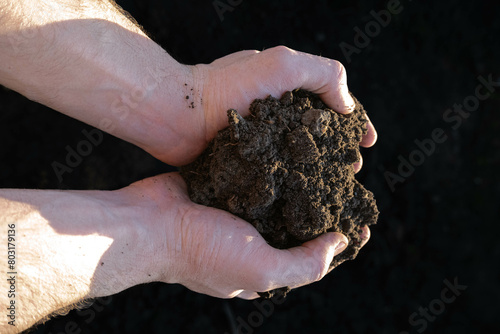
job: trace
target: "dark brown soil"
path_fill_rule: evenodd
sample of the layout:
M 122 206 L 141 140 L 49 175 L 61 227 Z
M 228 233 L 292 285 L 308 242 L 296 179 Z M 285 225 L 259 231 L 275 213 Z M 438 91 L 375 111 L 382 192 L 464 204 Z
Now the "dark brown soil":
M 228 111 L 229 127 L 221 131 L 196 161 L 182 168 L 181 172 L 187 183 L 190 197 L 194 202 L 228 211 L 250 222 L 274 248 L 287 248 L 295 246 L 330 231 L 342 232 L 350 240 L 347 249 L 333 260 L 331 266 L 336 266 L 346 260 L 355 259 L 361 240 L 359 235 L 361 227 L 376 223 L 378 212 L 372 193 L 364 188 L 354 177 L 353 164 L 359 160 L 359 143 L 366 132 L 365 110 L 357 100 L 355 111 L 348 117 L 328 109 L 318 97 L 308 92 L 298 90 L 285 93 L 279 100 L 270 96 L 264 100 L 255 100 L 250 107 L 251 115 L 243 119 L 234 108 Z

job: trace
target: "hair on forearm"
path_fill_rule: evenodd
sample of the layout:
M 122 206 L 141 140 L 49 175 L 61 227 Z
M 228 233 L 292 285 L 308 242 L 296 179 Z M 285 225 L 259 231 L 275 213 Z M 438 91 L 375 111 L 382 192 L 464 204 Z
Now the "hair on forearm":
M 151 38 L 147 32 L 144 28 L 144 27 L 139 24 L 134 17 L 120 6 L 113 0 L 104 0 L 106 1 L 111 5 L 120 13 L 125 17 L 133 24 L 139 29 L 147 36 Z
M 45 323 L 55 317 L 59 316 L 63 316 L 67 315 L 70 311 L 75 310 L 79 311 L 80 310 L 86 309 L 92 306 L 92 305 L 95 301 L 95 299 L 85 299 L 83 300 L 66 306 L 59 309 L 44 317 L 35 323 L 31 328 L 34 328 Z

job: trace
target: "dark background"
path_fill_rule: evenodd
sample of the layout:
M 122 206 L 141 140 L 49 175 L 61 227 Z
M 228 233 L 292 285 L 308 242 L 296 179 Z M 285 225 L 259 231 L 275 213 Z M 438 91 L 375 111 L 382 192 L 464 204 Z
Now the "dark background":
M 224 13 L 222 22 L 210 1 L 127 0 L 118 2 L 134 16 L 152 37 L 178 60 L 187 64 L 207 63 L 226 54 L 244 49 L 263 49 L 282 44 L 295 49 L 340 60 L 347 68 L 349 86 L 368 111 L 380 135 L 375 148 L 363 150 L 364 166 L 358 177 L 366 187 L 374 192 L 381 212 L 378 225 L 372 227 L 372 239 L 355 260 L 342 265 L 320 282 L 294 291 L 260 325 L 251 329 L 255 333 L 396 333 L 400 331 L 438 333 L 487 333 L 499 331 L 500 272 L 499 215 L 500 189 L 496 170 L 500 165 L 500 86 L 456 129 L 442 119 L 445 111 L 475 93 L 479 75 L 500 81 L 499 4 L 492 1 L 401 1 L 402 11 L 348 62 L 339 45 L 342 41 L 354 46 L 355 26 L 364 31 L 366 23 L 374 20 L 369 11 L 386 9 L 386 1 L 232 1 L 234 9 Z M 26 99 L 16 93 L 0 88 L 0 187 L 79 189 L 116 189 L 137 180 L 169 170 L 166 166 L 130 144 L 109 136 L 71 173 L 64 174 L 63 182 L 59 182 L 51 166 L 52 161 L 65 161 L 66 145 L 73 147 L 83 138 L 82 130 L 90 127 Z M 35 333 L 231 333 L 231 321 L 239 317 L 245 320 L 257 309 L 251 301 L 217 299 L 194 293 L 180 286 L 159 284 L 136 287 L 97 302 L 88 310 L 70 313 L 39 326 Z M 385 179 L 385 171 L 397 173 L 400 155 L 407 159 L 418 148 L 413 141 L 429 138 L 435 128 L 443 128 L 447 137 L 421 165 L 392 192 Z M 413 327 L 408 318 L 421 307 L 438 309 L 445 281 L 455 281 L 468 287 L 433 318 L 416 317 L 417 324 Z

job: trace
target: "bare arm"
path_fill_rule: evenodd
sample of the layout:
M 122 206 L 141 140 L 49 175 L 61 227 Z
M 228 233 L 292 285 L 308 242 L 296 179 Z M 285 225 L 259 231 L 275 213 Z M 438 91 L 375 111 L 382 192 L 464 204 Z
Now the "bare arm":
M 10 319 L 2 314 L 0 329 L 1 333 L 22 331 L 59 310 L 69 310 L 84 299 L 113 294 L 131 286 L 147 281 L 147 274 L 155 274 L 149 263 L 141 259 L 146 254 L 151 256 L 150 245 L 146 237 L 145 226 L 140 224 L 134 213 L 134 204 L 112 192 L 1 190 L 0 195 L 0 224 L 2 231 L 0 238 L 2 254 L 7 254 L 7 245 L 11 246 L 11 261 L 9 267 L 6 258 L 2 263 L 2 272 L 0 305 L 13 305 Z M 5 275 L 14 279 L 10 282 L 5 280 Z M 8 243 L 7 235 L 12 236 Z
M 145 35 L 137 25 L 124 15 L 115 4 L 109 1 L 77 0 L 0 0 L 0 62 L 8 65 L 0 67 L 0 83 L 40 103 L 106 131 L 146 149 L 160 140 L 167 143 L 178 141 L 175 130 L 177 112 L 187 109 L 185 98 L 192 84 L 189 67 L 181 65 L 168 55 L 164 50 Z
M 0 0 L 0 63 L 8 65 L 0 67 L 0 83 L 30 98 L 139 146 L 161 160 L 174 165 L 181 165 L 191 161 L 202 151 L 219 130 L 227 126 L 226 109 L 235 108 L 245 117 L 249 104 L 254 98 L 264 98 L 268 95 L 280 96 L 286 91 L 301 87 L 317 93 L 336 111 L 346 113 L 354 105 L 348 93 L 346 74 L 342 65 L 338 61 L 299 52 L 283 47 L 272 48 L 261 52 L 248 50 L 229 55 L 206 65 L 187 66 L 179 64 L 147 36 L 110 1 L 76 0 Z M 371 124 L 362 146 L 370 146 L 376 141 L 376 132 Z
M 240 297 L 248 299 L 257 298 L 257 293 L 284 286 L 297 287 L 319 280 L 326 274 L 333 257 L 345 249 L 346 237 L 338 233 L 328 233 L 299 247 L 286 250 L 278 250 L 271 247 L 250 224 L 226 212 L 192 203 L 188 197 L 185 183 L 177 173 L 170 173 L 141 181 L 118 191 L 56 191 L 0 190 L 0 246 L 0 254 L 7 254 L 8 230 L 14 230 L 15 258 L 14 269 L 9 268 L 5 257 L 0 266 L 2 277 L 0 281 L 0 305 L 9 305 L 13 299 L 15 305 L 14 322 L 4 314 L 0 317 L 0 333 L 16 333 L 46 319 L 57 310 L 68 310 L 84 299 L 111 295 L 138 284 L 156 281 L 182 284 L 194 291 L 222 298 Z M 12 271 L 16 273 L 14 291 L 15 295 L 11 299 L 6 292 L 12 287 L 3 276 Z
M 337 112 L 348 112 L 352 102 L 348 94 L 345 72 L 340 62 L 279 47 L 263 51 L 243 51 L 221 58 L 208 65 L 185 66 L 176 62 L 109 1 L 73 0 L 0 0 L 0 83 L 54 109 L 93 125 L 139 146 L 165 162 L 177 165 L 189 162 L 199 154 L 217 131 L 227 125 L 225 110 L 236 107 L 244 116 L 251 101 L 271 94 L 277 96 L 288 90 L 301 87 L 316 92 Z M 136 284 L 154 281 L 182 284 L 195 291 L 219 297 L 257 298 L 256 291 L 265 291 L 284 286 L 298 287 L 320 279 L 325 275 L 334 256 L 343 250 L 340 242 L 347 240 L 341 234 L 330 233 L 290 250 L 278 250 L 271 248 L 251 225 L 225 212 L 197 205 L 189 201 L 183 181 L 178 174 L 167 174 L 139 182 L 122 190 L 110 192 L 79 192 L 4 190 L 0 192 L 0 223 L 4 231 L 0 236 L 0 244 L 7 244 L 9 225 L 15 225 L 17 287 L 18 325 L 14 330 L 2 317 L 0 328 L 15 332 L 28 327 L 52 313 L 85 299 L 113 294 Z M 371 146 L 377 137 L 372 126 L 362 145 Z M 9 289 L 7 280 L 0 280 L 2 292 Z M 10 301 L 8 295 L 0 294 L 1 305 Z

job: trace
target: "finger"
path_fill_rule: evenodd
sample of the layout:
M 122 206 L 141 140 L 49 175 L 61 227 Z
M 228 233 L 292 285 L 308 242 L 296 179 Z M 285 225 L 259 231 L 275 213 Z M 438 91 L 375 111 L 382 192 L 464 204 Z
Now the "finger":
M 368 116 L 369 115 L 365 115 L 368 120 L 367 127 L 367 134 L 363 136 L 361 143 L 360 141 L 360 146 L 368 148 L 369 147 L 373 146 L 377 140 L 378 136 L 377 132 L 373 124 L 370 120 Z
M 360 234 L 361 240 L 360 248 L 361 248 L 369 241 L 371 234 L 371 232 L 368 226 L 364 226 L 360 229 L 362 230 Z M 337 268 L 332 266 L 332 267 L 329 268 L 328 273 L 330 273 L 333 269 Z
M 357 173 L 361 170 L 363 163 L 363 159 L 361 154 L 359 154 L 359 161 L 353 164 L 355 174 L 356 173 Z
M 272 286 L 263 291 L 267 291 L 276 288 L 287 286 L 294 288 L 309 284 L 319 280 L 325 276 L 334 257 L 342 252 L 345 248 L 348 242 L 347 238 L 340 233 L 335 233 L 331 232 L 322 235 L 300 246 L 285 250 L 278 251 L 279 256 L 276 258 L 276 262 L 272 263 L 272 268 L 267 268 L 271 273 Z
M 253 292 L 244 290 L 236 296 L 239 298 L 249 300 L 256 299 L 260 297 L 256 292 Z
M 319 95 L 322 100 L 331 108 L 340 113 L 348 113 L 354 110 L 354 101 L 350 95 L 347 85 L 347 78 L 344 66 L 338 61 L 293 50 L 283 46 L 276 47 L 264 50 L 259 56 L 259 62 L 260 68 L 264 70 L 268 77 L 264 79 L 262 77 L 258 78 L 263 82 L 274 83 L 271 85 L 267 84 L 267 94 L 276 95 L 299 88 L 310 91 Z
M 319 95 L 322 100 L 329 106 L 339 113 L 347 114 L 354 110 L 355 103 L 349 92 L 347 81 L 347 76 L 345 68 L 341 63 L 335 60 L 322 57 L 314 56 L 304 53 L 298 53 L 302 56 L 300 60 L 299 68 L 307 68 L 301 88 L 308 90 Z
M 363 226 L 362 229 L 362 233 L 361 231 L 360 236 L 362 240 L 360 245 L 361 249 L 369 240 L 371 235 L 371 232 L 368 226 Z

